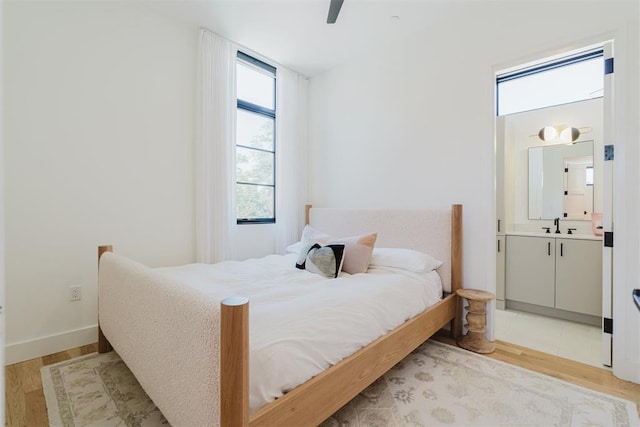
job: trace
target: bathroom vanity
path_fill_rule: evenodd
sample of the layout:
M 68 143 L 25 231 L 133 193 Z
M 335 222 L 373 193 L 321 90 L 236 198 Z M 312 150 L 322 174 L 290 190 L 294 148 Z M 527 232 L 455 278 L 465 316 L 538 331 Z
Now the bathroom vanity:
M 597 325 L 601 323 L 602 307 L 602 242 L 600 237 L 585 235 L 576 235 L 545 233 L 514 232 L 506 234 L 505 269 L 505 285 L 504 294 L 506 308 L 510 308 Z

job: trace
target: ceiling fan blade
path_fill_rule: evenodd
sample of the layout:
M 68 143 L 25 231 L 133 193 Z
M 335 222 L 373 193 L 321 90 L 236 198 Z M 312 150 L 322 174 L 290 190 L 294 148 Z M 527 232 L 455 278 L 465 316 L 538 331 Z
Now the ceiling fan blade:
M 327 19 L 327 23 L 330 24 L 334 24 L 336 21 L 344 0 L 331 0 Z

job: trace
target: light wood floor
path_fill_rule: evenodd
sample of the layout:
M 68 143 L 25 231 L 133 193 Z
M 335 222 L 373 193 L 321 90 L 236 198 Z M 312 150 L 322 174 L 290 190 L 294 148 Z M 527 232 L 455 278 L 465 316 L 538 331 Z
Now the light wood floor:
M 640 415 L 640 384 L 622 380 L 614 376 L 610 370 L 589 365 L 502 341 L 496 340 L 496 347 L 495 352 L 484 356 L 518 366 L 587 388 L 634 402 Z M 448 344 L 455 345 L 455 341 L 448 337 L 438 335 L 434 339 Z
M 90 353 L 97 352 L 97 343 L 11 365 L 5 367 L 5 385 L 6 425 L 20 427 L 24 426 L 33 427 L 49 425 L 40 372 L 41 367 L 84 355 Z
M 640 385 L 618 379 L 609 371 L 508 343 L 496 341 L 496 352 L 485 356 L 525 368 L 604 393 L 620 397 L 635 402 L 640 412 Z M 40 372 L 41 367 L 97 351 L 97 344 L 94 344 L 8 366 L 5 371 L 6 385 L 6 425 L 11 426 L 25 426 L 32 427 L 48 425 L 48 419 L 42 387 Z M 456 345 L 452 339 L 439 335 L 434 338 L 440 342 Z

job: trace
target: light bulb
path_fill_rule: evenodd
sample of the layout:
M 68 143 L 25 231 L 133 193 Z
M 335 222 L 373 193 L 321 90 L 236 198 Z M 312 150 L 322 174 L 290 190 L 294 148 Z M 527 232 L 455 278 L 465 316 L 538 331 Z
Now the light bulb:
M 560 139 L 565 142 L 573 142 L 577 140 L 580 135 L 580 131 L 577 128 L 573 127 L 568 127 L 564 129 L 563 129 L 560 134 Z
M 556 128 L 551 126 L 546 126 L 540 130 L 538 134 L 539 138 L 544 141 L 548 141 L 552 140 L 556 138 L 558 133 L 557 132 Z

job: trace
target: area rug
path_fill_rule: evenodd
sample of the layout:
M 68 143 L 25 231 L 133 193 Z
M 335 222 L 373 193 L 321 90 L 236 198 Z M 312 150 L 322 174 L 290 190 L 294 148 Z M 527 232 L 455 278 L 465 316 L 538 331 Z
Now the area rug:
M 354 427 L 375 426 L 425 426 L 429 425 L 480 426 L 640 426 L 640 420 L 634 403 L 577 386 L 540 374 L 434 341 L 427 341 L 416 350 L 323 423 L 323 427 L 344 426 Z M 168 426 L 167 422 L 114 351 L 106 354 L 93 354 L 41 368 L 50 426 Z

